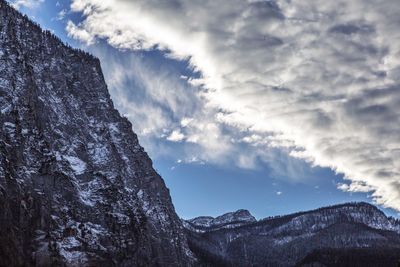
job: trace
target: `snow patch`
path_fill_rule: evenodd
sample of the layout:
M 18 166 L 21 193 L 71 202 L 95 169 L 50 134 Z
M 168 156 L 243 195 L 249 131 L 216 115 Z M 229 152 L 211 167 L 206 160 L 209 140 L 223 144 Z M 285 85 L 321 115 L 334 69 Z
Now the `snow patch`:
M 71 167 L 75 173 L 76 174 L 78 175 L 83 174 L 86 170 L 86 163 L 77 157 L 73 156 L 69 156 L 63 155 L 62 157 L 68 161 Z

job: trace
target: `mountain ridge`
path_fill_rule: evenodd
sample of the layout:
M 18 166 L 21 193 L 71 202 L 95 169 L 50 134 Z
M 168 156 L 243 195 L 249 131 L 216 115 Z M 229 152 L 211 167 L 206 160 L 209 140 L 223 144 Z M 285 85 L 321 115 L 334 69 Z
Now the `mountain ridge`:
M 238 225 L 206 227 L 192 224 L 188 221 L 184 225 L 187 230 L 190 247 L 205 266 L 306 266 L 313 260 L 313 264 L 335 260 L 344 264 L 340 266 L 363 266 L 361 262 L 367 266 L 380 266 L 378 265 L 368 265 L 362 258 L 373 250 L 378 259 L 387 257 L 392 260 L 385 262 L 386 266 L 397 266 L 397 258 L 393 256 L 393 251 L 400 251 L 400 222 L 392 217 L 388 217 L 374 205 L 364 202 L 354 202 L 334 205 L 288 215 L 269 217 L 256 221 Z M 357 248 L 354 258 L 349 257 L 349 252 Z M 337 266 L 329 265 L 315 265 L 317 266 Z M 353 265 L 357 261 L 361 265 Z
M 388 216 L 381 210 L 376 206 L 367 202 L 362 201 L 358 202 L 348 202 L 330 205 L 325 206 L 318 208 L 303 211 L 299 211 L 287 214 L 282 215 L 268 216 L 263 218 L 257 219 L 246 209 L 239 209 L 236 211 L 228 212 L 216 217 L 208 216 L 201 216 L 195 217 L 191 219 L 182 219 L 182 220 L 195 226 L 206 228 L 213 228 L 211 227 L 219 224 L 217 223 L 213 225 L 212 221 L 218 218 L 223 217 L 230 214 L 240 213 L 242 210 L 249 214 L 244 217 L 250 216 L 255 220 L 251 220 L 246 223 L 245 219 L 238 220 L 244 222 L 243 225 L 251 224 L 256 223 L 261 223 L 265 221 L 275 220 L 280 219 L 278 220 L 290 218 L 297 216 L 309 214 L 309 213 L 325 211 L 333 209 L 339 209 L 345 207 L 364 207 L 368 209 L 374 210 L 389 218 L 393 220 L 398 220 L 391 216 Z M 226 224 L 235 223 L 235 220 L 226 222 Z M 204 219 L 204 223 L 202 222 Z

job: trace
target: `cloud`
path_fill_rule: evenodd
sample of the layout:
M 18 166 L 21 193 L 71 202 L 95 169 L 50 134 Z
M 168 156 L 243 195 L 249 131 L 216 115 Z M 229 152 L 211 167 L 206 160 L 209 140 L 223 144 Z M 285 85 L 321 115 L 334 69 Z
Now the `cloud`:
M 365 193 L 373 191 L 373 189 L 364 182 L 354 182 L 349 185 L 348 184 L 340 183 L 337 186 L 337 188 L 343 191 L 348 192 L 365 192 Z
M 181 125 L 182 127 L 186 127 L 190 125 L 193 121 L 195 119 L 191 118 L 183 118 L 181 121 Z
M 34 8 L 40 7 L 38 6 L 44 2 L 44 0 L 13 0 L 15 1 L 11 1 L 12 6 L 17 9 L 18 9 L 22 8 L 20 7 L 31 8 L 29 9 Z
M 184 140 L 185 138 L 185 136 L 179 129 L 177 130 L 172 131 L 172 132 L 167 138 L 167 140 L 174 142 L 179 142 Z
M 59 20 L 63 20 L 67 14 L 67 10 L 66 9 L 62 9 L 58 14 L 56 19 Z
M 286 149 L 293 157 L 305 160 L 316 166 L 329 167 L 346 177 L 350 191 L 370 191 L 375 201 L 385 206 L 400 209 L 400 94 L 400 45 L 399 18 L 400 6 L 396 0 L 341 0 L 335 1 L 309 0 L 246 1 L 242 0 L 197 1 L 183 0 L 166 1 L 160 0 L 108 0 L 72 0 L 72 11 L 84 13 L 84 19 L 80 24 L 68 23 L 68 30 L 71 36 L 90 43 L 97 39 L 103 39 L 116 48 L 134 50 L 161 50 L 170 58 L 189 61 L 194 70 L 201 73 L 201 77 L 188 77 L 189 84 L 202 87 L 200 99 L 204 100 L 208 121 L 192 121 L 184 130 L 187 141 L 220 151 L 219 156 L 233 152 L 227 136 L 234 131 L 233 141 L 237 143 L 240 136 L 242 141 L 253 146 L 260 156 L 266 147 Z M 226 128 L 232 129 L 227 134 Z
M 73 23 L 70 21 L 68 21 L 67 24 L 66 29 L 68 33 L 68 35 L 72 38 L 78 39 L 86 43 L 87 44 L 93 44 L 94 42 L 94 38 L 89 32 L 84 29 L 77 26 Z
M 233 148 L 229 137 L 222 134 L 222 125 L 215 123 L 214 116 L 215 111 L 204 107 L 205 102 L 201 100 L 201 88 L 192 86 L 180 78 L 180 74 L 172 64 L 172 61 L 152 52 L 145 54 L 130 52 L 118 53 L 112 49 L 100 43 L 89 48 L 91 52 L 100 57 L 106 80 L 113 100 L 119 111 L 132 122 L 134 131 L 138 134 L 141 143 L 153 158 L 173 155 L 180 158 L 187 163 L 202 162 L 208 161 L 218 164 L 226 162 L 227 157 L 221 157 Z M 193 161 L 193 157 L 199 160 Z

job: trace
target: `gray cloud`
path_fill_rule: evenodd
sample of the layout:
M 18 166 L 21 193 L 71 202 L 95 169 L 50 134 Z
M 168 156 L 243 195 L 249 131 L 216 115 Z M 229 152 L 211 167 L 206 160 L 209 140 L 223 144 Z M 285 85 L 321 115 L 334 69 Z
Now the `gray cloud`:
M 335 33 L 350 35 L 353 34 L 368 34 L 375 33 L 375 30 L 373 26 L 369 25 L 365 25 L 347 24 L 338 24 L 340 25 L 336 25 L 331 28 L 330 27 L 330 32 Z
M 232 138 L 247 134 L 248 140 L 258 144 L 254 154 L 260 153 L 265 147 L 284 148 L 294 157 L 309 161 L 313 165 L 332 168 L 339 173 L 343 173 L 350 184 L 340 186 L 341 190 L 369 192 L 379 204 L 400 209 L 400 203 L 398 182 L 400 177 L 400 154 L 399 125 L 400 107 L 399 103 L 400 53 L 400 6 L 396 0 L 358 0 L 344 1 L 304 0 L 250 1 L 237 0 L 201 1 L 179 0 L 171 1 L 153 0 L 111 1 L 89 0 L 73 0 L 72 11 L 85 13 L 85 19 L 79 26 L 69 22 L 68 31 L 71 36 L 90 43 L 98 38 L 107 40 L 110 45 L 123 49 L 142 50 L 158 49 L 164 51 L 171 58 L 188 60 L 193 68 L 201 72 L 202 77 L 190 79 L 191 84 L 201 86 L 200 98 L 206 111 L 208 122 L 196 121 L 182 131 L 186 141 L 196 141 L 207 147 L 207 137 L 215 141 L 209 143 L 209 149 L 215 151 L 220 147 L 221 154 L 231 152 L 235 143 L 220 142 L 227 145 L 215 146 L 219 139 L 228 138 L 222 129 L 226 126 L 236 130 Z M 173 108 L 176 103 L 165 98 L 159 100 L 165 103 Z M 260 136 L 255 141 L 251 136 Z M 241 160 L 246 164 L 251 164 L 246 160 Z

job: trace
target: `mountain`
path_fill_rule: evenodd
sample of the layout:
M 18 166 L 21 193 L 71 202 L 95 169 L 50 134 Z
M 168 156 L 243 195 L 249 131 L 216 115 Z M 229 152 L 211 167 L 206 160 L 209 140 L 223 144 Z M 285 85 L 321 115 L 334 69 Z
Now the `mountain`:
M 400 257 L 400 222 L 387 216 L 376 207 L 367 203 L 348 203 L 290 215 L 266 218 L 258 221 L 244 219 L 253 217 L 246 213 L 243 220 L 234 219 L 226 221 L 223 225 L 210 223 L 212 219 L 203 217 L 187 220 L 184 224 L 187 230 L 190 248 L 202 262 L 201 266 L 396 266 Z M 237 224 L 238 220 L 243 222 Z
M 255 217 L 251 215 L 248 210 L 239 210 L 235 212 L 230 212 L 215 218 L 207 216 L 198 217 L 187 221 L 183 221 L 185 227 L 197 232 L 205 232 L 212 229 L 213 230 L 224 228 L 231 228 L 239 226 L 256 221 Z
M 84 52 L 67 46 L 48 31 L 44 31 L 37 25 L 11 7 L 5 1 L 0 0 L 0 191 L 0 266 L 191 266 L 194 259 L 188 247 L 183 225 L 176 214 L 168 191 L 162 179 L 152 167 L 152 162 L 140 145 L 129 121 L 120 115 L 113 105 L 104 80 L 99 60 Z

